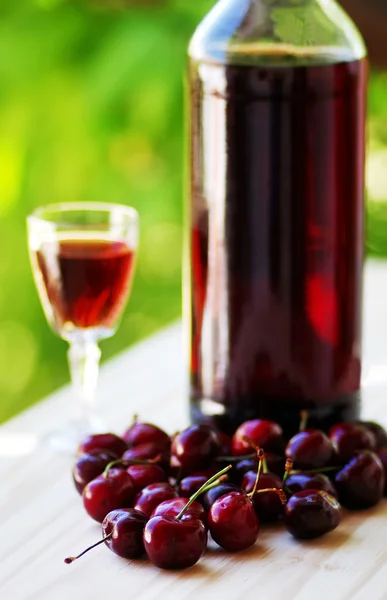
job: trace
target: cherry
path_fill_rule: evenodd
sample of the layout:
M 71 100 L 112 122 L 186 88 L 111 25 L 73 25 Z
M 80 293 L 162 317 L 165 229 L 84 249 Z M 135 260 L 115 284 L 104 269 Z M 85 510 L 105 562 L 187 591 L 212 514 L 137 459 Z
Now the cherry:
M 256 455 L 249 458 L 243 459 L 236 464 L 233 470 L 232 475 L 234 481 L 239 484 L 241 483 L 246 473 L 250 471 L 257 471 L 258 465 L 258 461 Z
M 189 498 L 177 497 L 163 502 L 156 507 L 150 517 L 164 515 L 162 516 L 176 517 L 180 514 L 189 501 Z M 183 520 L 191 518 L 199 518 L 207 528 L 207 513 L 204 507 L 199 502 L 195 501 L 190 504 L 190 505 L 184 512 L 181 518 Z
M 132 465 L 127 468 L 127 472 L 130 474 L 134 482 L 135 490 L 136 493 L 140 492 L 143 488 L 153 483 L 163 482 L 167 481 L 167 476 L 165 472 L 159 465 L 155 464 L 148 464 L 144 465 Z
M 230 492 L 218 498 L 212 505 L 208 515 L 208 523 L 211 535 L 216 543 L 229 552 L 236 552 L 250 547 L 255 543 L 259 532 L 259 521 L 252 502 L 245 493 L 237 492 Z
M 164 448 L 169 449 L 171 442 L 169 435 L 164 431 L 155 425 L 148 423 L 144 423 L 137 420 L 136 416 L 132 425 L 127 429 L 122 437 L 130 448 L 145 444 L 151 443 L 156 445 L 160 448 Z
M 243 493 L 243 491 L 240 487 L 233 483 L 229 482 L 221 483 L 204 493 L 201 501 L 205 509 L 209 511 L 216 500 L 221 497 L 231 492 L 235 492 Z
M 101 452 L 106 451 L 110 452 L 118 458 L 127 450 L 127 444 L 123 439 L 112 433 L 107 433 L 103 434 L 93 434 L 86 437 L 79 446 L 77 454 L 80 455 L 93 451 L 97 451 Z
M 257 486 L 256 483 L 257 475 L 256 471 L 248 471 L 244 477 L 241 486 L 246 494 L 251 494 L 256 486 L 256 490 L 251 499 L 257 514 L 261 523 L 266 523 L 273 522 L 279 519 L 283 512 L 284 500 L 286 501 L 284 494 L 281 501 L 281 495 L 272 490 L 274 489 L 281 490 L 283 485 L 281 479 L 276 475 L 271 473 L 261 474 Z
M 342 462 L 346 462 L 352 458 L 358 451 L 365 450 L 374 450 L 376 446 L 376 440 L 374 434 L 361 424 L 347 422 L 349 423 L 340 423 L 332 427 L 329 432 L 329 436 L 332 441 L 338 455 L 338 459 Z
M 107 514 L 102 523 L 102 527 L 103 539 L 85 550 L 77 556 L 66 558 L 64 562 L 69 564 L 76 560 L 92 549 L 104 542 L 109 549 L 120 557 L 128 559 L 134 559 L 139 557 L 144 553 L 143 532 L 148 518 L 142 513 L 133 509 L 119 509 L 111 511 Z
M 231 454 L 232 442 L 232 438 L 228 435 L 222 432 L 216 432 L 220 446 L 220 455 L 223 456 L 227 456 Z
M 283 451 L 283 431 L 279 424 L 267 420 L 258 419 L 244 422 L 235 432 L 232 439 L 232 455 L 236 456 L 245 455 L 251 450 L 252 444 L 273 452 L 279 451 Z
M 90 451 L 92 452 L 81 455 L 76 461 L 72 473 L 74 484 L 78 492 L 81 494 L 84 488 L 91 480 L 95 478 L 103 472 L 108 464 L 116 459 L 117 456 L 108 452 Z
M 380 448 L 377 452 L 377 454 L 383 466 L 385 475 L 385 482 L 384 495 L 387 496 L 387 445 L 386 447 Z
M 144 534 L 144 544 L 148 557 L 156 566 L 166 569 L 173 569 L 190 567 L 198 561 L 204 552 L 207 544 L 207 530 L 201 519 L 192 515 L 184 519 L 184 515 L 192 506 L 200 495 L 211 485 L 217 482 L 232 466 L 228 466 L 208 480 L 189 500 L 180 512 L 174 517 L 165 514 L 152 516 L 145 527 Z
M 135 487 L 132 477 L 124 470 L 111 467 L 108 471 L 98 476 L 87 484 L 82 493 L 83 503 L 87 513 L 96 521 L 102 522 L 107 514 L 111 511 L 117 509 L 131 507 L 135 493 Z
M 219 456 L 221 447 L 219 440 L 215 432 L 205 425 L 194 425 L 179 433 L 173 438 L 171 451 L 184 471 L 192 472 L 209 467 L 215 457 Z
M 339 524 L 341 520 L 341 508 L 339 502 L 332 496 L 324 491 L 318 490 L 304 490 L 296 493 L 289 499 L 284 509 L 284 522 L 287 529 L 295 538 L 302 539 L 313 539 L 321 536 L 335 529 Z
M 150 484 L 142 489 L 137 495 L 135 499 L 135 503 L 134 507 L 144 513 L 149 517 L 155 508 L 163 501 L 178 497 L 177 491 L 168 483 L 164 482 Z
M 326 434 L 321 431 L 313 429 L 301 431 L 291 438 L 287 445 L 285 452 L 287 457 L 292 459 L 295 467 L 302 469 L 319 469 L 331 463 L 335 456 L 335 450 L 331 441 Z
M 202 557 L 207 545 L 207 531 L 205 526 L 201 520 L 193 517 L 185 520 L 169 516 L 160 515 L 150 518 L 146 525 L 143 536 L 145 549 L 148 557 L 154 565 L 160 568 L 167 569 L 179 569 L 191 567 Z
M 264 456 L 266 465 L 268 471 L 282 477 L 284 472 L 285 466 L 285 459 L 283 455 L 282 456 L 269 451 L 265 451 Z
M 340 502 L 348 509 L 363 509 L 371 507 L 377 504 L 382 498 L 385 486 L 385 477 L 383 465 L 380 459 L 375 453 L 368 451 L 364 451 L 355 456 L 345 467 L 338 472 L 335 478 L 335 484 Z
M 180 496 L 186 497 L 186 496 L 190 497 L 192 495 L 201 487 L 205 484 L 208 479 L 208 476 L 198 474 L 200 475 L 191 475 L 186 477 L 181 480 L 178 487 Z
M 376 450 L 383 447 L 387 447 L 387 433 L 385 429 L 379 424 L 374 422 L 360 422 L 358 423 L 364 427 L 374 435 L 376 443 Z
M 335 497 L 337 497 L 337 492 L 328 476 L 320 473 L 311 474 L 299 472 L 299 473 L 290 474 L 286 480 L 285 487 L 285 491 L 292 495 L 300 491 L 313 489 L 314 490 L 322 490 Z
M 169 453 L 165 448 L 163 448 L 156 444 L 152 443 L 145 443 L 147 444 L 142 444 L 127 450 L 126 450 L 122 456 L 123 460 L 152 460 L 161 466 L 166 469 L 169 467 L 169 462 L 170 458 Z

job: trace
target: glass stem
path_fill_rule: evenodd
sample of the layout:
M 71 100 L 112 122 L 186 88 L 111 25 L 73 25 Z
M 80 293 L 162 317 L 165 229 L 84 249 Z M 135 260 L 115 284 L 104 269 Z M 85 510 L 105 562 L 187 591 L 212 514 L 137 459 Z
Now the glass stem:
M 101 355 L 101 351 L 96 342 L 88 340 L 77 339 L 71 342 L 68 352 L 68 358 L 70 374 L 78 409 L 78 417 L 86 422 L 90 422 L 93 420 L 100 359 Z

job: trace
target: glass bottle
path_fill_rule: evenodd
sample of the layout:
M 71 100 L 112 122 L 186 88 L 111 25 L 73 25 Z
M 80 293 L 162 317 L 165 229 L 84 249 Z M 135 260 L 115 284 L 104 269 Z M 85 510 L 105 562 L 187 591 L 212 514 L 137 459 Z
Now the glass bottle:
M 308 410 L 310 424 L 326 428 L 336 421 L 357 419 L 360 412 L 362 276 L 364 245 L 364 193 L 365 105 L 367 70 L 365 45 L 355 26 L 334 0 L 220 0 L 194 33 L 190 46 L 190 189 L 186 273 L 186 326 L 190 333 L 190 393 L 192 420 L 210 423 L 229 433 L 246 419 L 265 418 L 280 422 L 289 434 L 297 430 L 300 410 Z

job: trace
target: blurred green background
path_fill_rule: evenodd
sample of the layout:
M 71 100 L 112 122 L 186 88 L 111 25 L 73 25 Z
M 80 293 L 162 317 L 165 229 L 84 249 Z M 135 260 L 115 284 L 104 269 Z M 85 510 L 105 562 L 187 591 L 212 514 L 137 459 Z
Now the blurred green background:
M 66 0 L 2 0 L 0 8 L 0 252 L 2 258 L 0 262 L 0 422 L 30 405 L 68 380 L 65 343 L 55 337 L 47 326 L 32 280 L 26 245 L 25 217 L 36 206 L 50 202 L 88 200 L 123 202 L 135 206 L 141 214 L 141 249 L 132 297 L 118 333 L 102 345 L 104 360 L 177 318 L 180 312 L 183 170 L 184 74 L 188 41 L 197 23 L 213 4 L 213 0 L 131 0 L 91 0 L 85 2 Z M 373 74 L 370 90 L 369 111 L 370 152 L 368 162 L 368 253 L 387 256 L 387 74 Z

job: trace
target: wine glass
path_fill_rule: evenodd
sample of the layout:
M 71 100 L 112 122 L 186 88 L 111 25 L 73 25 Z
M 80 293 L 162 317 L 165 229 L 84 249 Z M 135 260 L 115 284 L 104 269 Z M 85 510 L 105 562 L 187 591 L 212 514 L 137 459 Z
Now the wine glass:
M 95 399 L 99 364 L 101 353 L 97 342 L 114 334 L 130 293 L 138 241 L 138 214 L 135 209 L 116 204 L 85 202 L 54 204 L 38 208 L 27 219 L 29 252 L 35 281 L 47 320 L 54 332 L 69 343 L 68 358 L 71 378 L 78 407 L 78 415 L 66 428 L 49 436 L 50 445 L 63 450 L 74 450 L 84 435 L 101 430 L 101 425 L 95 414 Z

